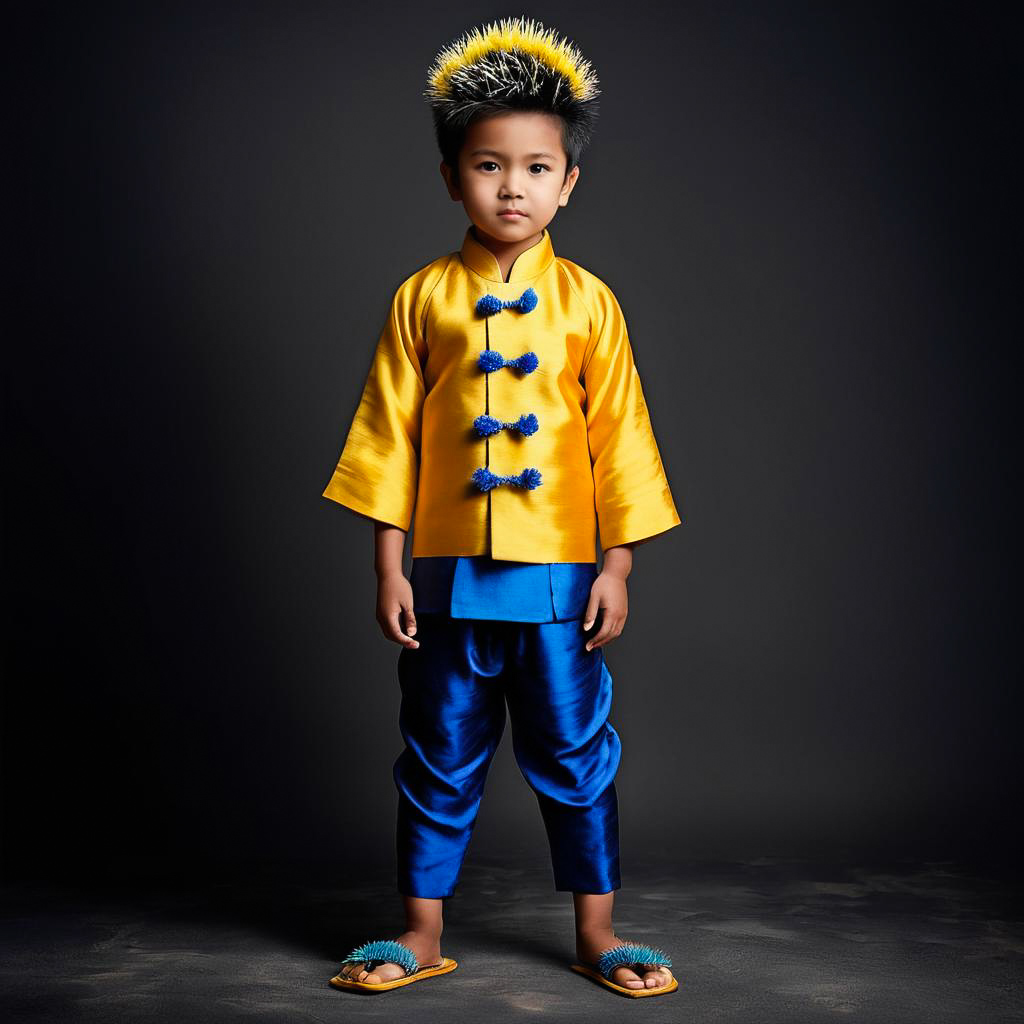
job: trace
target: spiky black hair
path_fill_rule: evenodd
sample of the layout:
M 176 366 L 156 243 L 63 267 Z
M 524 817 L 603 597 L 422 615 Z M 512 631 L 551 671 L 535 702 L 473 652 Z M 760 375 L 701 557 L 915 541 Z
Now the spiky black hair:
M 457 171 L 459 153 L 469 124 L 478 117 L 497 115 L 513 110 L 538 111 L 557 115 L 563 123 L 563 144 L 568 157 L 567 172 L 575 166 L 592 135 L 598 112 L 598 80 L 591 65 L 573 44 L 532 19 L 520 18 L 486 24 L 482 29 L 473 28 L 440 50 L 428 70 L 428 85 L 424 94 L 430 102 L 438 144 L 445 162 Z

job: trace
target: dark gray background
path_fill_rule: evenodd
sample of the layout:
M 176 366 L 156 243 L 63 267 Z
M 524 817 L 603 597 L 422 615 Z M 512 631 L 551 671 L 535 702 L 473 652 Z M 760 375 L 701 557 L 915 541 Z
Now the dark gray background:
M 1007 160 L 1014 125 L 1009 27 L 975 5 L 914 8 L 752 3 L 532 8 L 181 3 L 168 8 L 40 5 L 12 31 L 13 172 L 4 522 L 8 641 L 4 715 L 4 870 L 7 877 L 210 876 L 323 868 L 335 874 L 393 858 L 399 650 L 376 627 L 371 526 L 320 496 L 343 444 L 392 292 L 405 276 L 461 243 L 467 220 L 443 189 L 422 82 L 437 46 L 481 20 L 524 12 L 571 36 L 594 62 L 603 88 L 600 123 L 570 204 L 550 226 L 555 250 L 607 280 L 622 302 L 667 472 L 686 524 L 636 551 L 626 632 L 607 648 L 624 751 L 618 782 L 625 884 L 632 856 L 668 851 L 680 857 L 907 856 L 1014 864 L 1019 848 L 1017 560 L 1016 451 L 1019 236 L 1011 226 L 1019 182 Z M 545 849 L 539 810 L 513 762 L 508 731 L 493 768 L 469 857 Z

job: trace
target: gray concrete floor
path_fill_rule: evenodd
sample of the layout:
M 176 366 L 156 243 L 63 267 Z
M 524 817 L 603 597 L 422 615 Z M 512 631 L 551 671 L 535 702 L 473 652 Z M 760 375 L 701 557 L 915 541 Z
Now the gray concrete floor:
M 541 859 L 509 867 L 475 857 L 466 863 L 457 894 L 447 903 L 443 951 L 460 962 L 454 973 L 369 997 L 335 990 L 326 983 L 347 951 L 362 940 L 395 935 L 401 930 L 400 904 L 385 870 L 355 891 L 303 884 L 247 883 L 126 894 L 69 892 L 32 886 L 6 888 L 0 934 L 0 1018 L 5 1022 L 173 1022 L 177 1024 L 263 1020 L 276 1022 L 369 1020 L 462 1021 L 614 1021 L 642 1019 L 798 1024 L 840 1020 L 894 1024 L 1024 1022 L 1024 926 L 1018 889 L 938 863 L 868 870 L 771 859 L 725 864 L 676 864 L 669 868 L 632 866 L 617 899 L 616 925 L 619 936 L 660 946 L 670 953 L 681 988 L 666 997 L 628 1000 L 567 969 L 573 953 L 571 896 L 552 890 L 549 867 Z

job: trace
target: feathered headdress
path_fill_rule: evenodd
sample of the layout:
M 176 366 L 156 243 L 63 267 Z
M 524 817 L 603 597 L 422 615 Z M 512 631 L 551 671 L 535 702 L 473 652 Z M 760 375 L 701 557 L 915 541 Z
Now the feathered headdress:
M 543 111 L 560 115 L 581 148 L 588 142 L 597 114 L 598 80 L 590 64 L 573 44 L 531 18 L 504 19 L 469 31 L 440 50 L 429 69 L 426 95 L 438 129 L 463 128 L 479 110 L 500 108 Z

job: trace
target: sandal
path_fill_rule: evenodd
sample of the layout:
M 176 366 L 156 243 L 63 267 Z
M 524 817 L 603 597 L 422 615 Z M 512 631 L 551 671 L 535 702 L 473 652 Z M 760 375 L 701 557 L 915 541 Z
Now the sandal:
M 598 959 L 598 963 L 593 965 L 575 964 L 571 965 L 571 969 L 588 976 L 617 992 L 630 997 L 640 997 L 666 994 L 675 991 L 678 987 L 678 980 L 673 976 L 668 984 L 660 987 L 631 989 L 618 984 L 610 979 L 614 969 L 621 966 L 627 966 L 636 969 L 640 967 L 671 967 L 671 960 L 664 952 L 647 945 L 624 943 L 603 952 Z
M 349 963 L 364 962 L 366 971 L 372 974 L 373 968 L 385 962 L 395 963 L 404 969 L 406 976 L 375 984 L 337 975 L 330 979 L 330 984 L 336 988 L 376 992 L 391 989 L 452 971 L 458 966 L 456 961 L 445 957 L 437 964 L 421 967 L 411 949 L 396 940 L 387 939 L 368 942 L 356 947 L 342 960 L 342 968 Z

